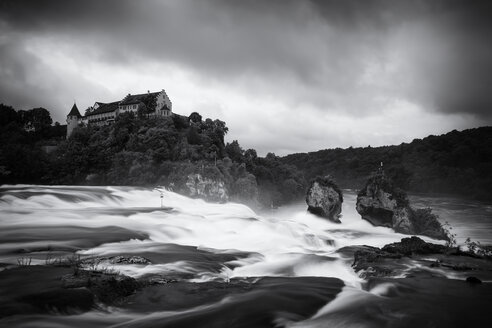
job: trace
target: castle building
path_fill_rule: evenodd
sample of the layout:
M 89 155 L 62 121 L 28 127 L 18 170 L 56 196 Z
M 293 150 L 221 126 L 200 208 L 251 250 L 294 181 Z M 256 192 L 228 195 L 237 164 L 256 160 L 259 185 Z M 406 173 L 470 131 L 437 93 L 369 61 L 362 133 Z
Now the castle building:
M 82 116 L 79 111 L 75 103 L 74 104 L 71 110 L 67 116 L 67 138 L 70 136 L 74 129 L 75 128 L 79 125 L 79 123 L 82 118 Z
M 164 89 L 157 92 L 150 92 L 134 95 L 129 94 L 122 99 L 123 100 L 108 103 L 96 102 L 92 106 L 87 109 L 85 116 L 81 115 L 75 103 L 67 116 L 67 138 L 71 135 L 73 129 L 81 124 L 88 125 L 103 125 L 112 124 L 118 115 L 129 112 L 136 113 L 142 113 L 148 117 L 167 117 L 172 115 L 172 104 Z

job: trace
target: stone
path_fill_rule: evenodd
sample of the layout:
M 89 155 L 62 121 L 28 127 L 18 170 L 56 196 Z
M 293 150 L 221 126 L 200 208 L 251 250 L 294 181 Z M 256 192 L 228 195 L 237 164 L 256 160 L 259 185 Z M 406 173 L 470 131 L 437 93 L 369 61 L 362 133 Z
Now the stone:
M 466 278 L 466 282 L 472 284 L 481 284 L 482 282 L 479 278 L 472 276 Z
M 379 173 L 369 178 L 364 188 L 357 195 L 356 209 L 363 219 L 368 221 L 375 226 L 383 226 L 393 228 L 395 224 L 405 230 L 409 225 L 407 205 L 408 201 L 406 195 L 392 185 L 390 180 L 383 173 Z
M 308 206 L 308 211 L 311 213 L 330 220 L 337 223 L 340 223 L 340 218 L 341 208 L 343 201 L 343 195 L 341 191 L 330 176 L 322 177 L 318 177 L 312 181 L 306 195 L 306 202 Z
M 218 179 L 214 179 L 205 177 L 198 173 L 190 174 L 187 176 L 187 180 L 185 184 L 187 189 L 187 194 L 191 197 L 202 198 L 209 201 L 218 202 L 222 203 L 227 202 L 229 198 L 225 182 Z
M 124 256 L 116 256 L 110 258 L 110 263 L 115 264 L 140 264 L 145 265 L 152 264 L 150 260 L 141 256 L 132 256 L 128 257 Z
M 139 288 L 143 286 L 136 279 L 120 274 L 116 273 L 97 271 L 81 270 L 76 274 L 68 274 L 62 277 L 61 281 L 62 281 L 63 288 L 69 289 L 76 288 L 86 288 L 92 292 L 100 301 L 106 304 L 113 304 L 117 303 L 126 297 L 134 293 Z
M 406 193 L 393 185 L 390 179 L 380 170 L 379 172 L 370 177 L 365 186 L 357 195 L 356 209 L 363 219 L 375 226 L 382 226 L 394 229 L 398 233 L 413 235 L 424 235 L 436 239 L 449 240 L 449 237 L 438 220 L 437 216 L 433 214 L 430 208 L 422 209 L 415 209 L 411 207 Z
M 367 279 L 377 277 L 437 277 L 456 276 L 458 270 L 458 274 L 464 276 L 475 274 L 479 275 L 484 279 L 489 280 L 492 275 L 492 261 L 485 257 L 472 257 L 468 254 L 463 252 L 456 252 L 455 249 L 442 245 L 427 242 L 417 237 L 413 236 L 408 238 L 404 238 L 399 242 L 388 244 L 380 248 L 363 245 L 358 245 L 348 246 L 341 248 L 337 251 L 342 257 L 348 259 L 353 258 L 352 269 L 362 278 Z M 468 283 L 478 283 L 475 277 L 471 276 Z M 439 270 L 433 270 L 433 268 L 439 268 Z
M 442 254 L 448 251 L 448 249 L 446 246 L 430 243 L 428 243 L 421 239 L 415 236 L 408 238 L 404 238 L 399 242 L 388 244 L 383 247 L 382 251 L 389 253 L 395 254 L 399 254 L 403 256 L 411 256 L 413 253 L 418 254 Z

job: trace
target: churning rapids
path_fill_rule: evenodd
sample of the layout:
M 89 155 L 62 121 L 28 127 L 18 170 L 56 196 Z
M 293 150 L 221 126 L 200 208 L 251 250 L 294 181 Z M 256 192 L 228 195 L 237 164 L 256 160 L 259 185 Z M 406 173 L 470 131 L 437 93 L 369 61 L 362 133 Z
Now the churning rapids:
M 30 266 L 45 265 L 47 260 L 76 253 L 83 258 L 95 257 L 102 258 L 139 256 L 148 259 L 150 263 L 104 263 L 97 264 L 127 276 L 156 282 L 113 306 L 98 305 L 87 311 L 18 314 L 0 319 L 0 325 L 30 327 L 157 327 L 260 327 L 399 327 L 419 323 L 418 318 L 404 321 L 407 316 L 431 315 L 429 309 L 409 309 L 413 304 L 442 301 L 414 291 L 420 288 L 405 280 L 405 271 L 396 279 L 369 284 L 355 273 L 351 265 L 354 258 L 337 250 L 349 245 L 367 245 L 379 247 L 406 237 L 387 228 L 373 226 L 360 218 L 355 209 L 355 193 L 345 191 L 341 224 L 336 224 L 309 214 L 301 203 L 258 214 L 246 206 L 232 203 L 214 204 L 185 197 L 169 191 L 128 187 L 0 186 L 0 271 L 18 264 L 19 258 L 30 259 Z M 430 206 L 453 226 L 459 243 L 470 237 L 483 243 L 492 244 L 492 206 L 444 198 L 429 198 L 414 196 L 411 201 Z M 457 272 L 432 284 L 437 285 L 443 280 L 462 279 Z M 445 318 L 438 307 L 431 310 Z M 422 236 L 425 241 L 439 242 Z M 391 309 L 386 306 L 390 297 Z M 454 292 L 467 294 L 465 290 Z

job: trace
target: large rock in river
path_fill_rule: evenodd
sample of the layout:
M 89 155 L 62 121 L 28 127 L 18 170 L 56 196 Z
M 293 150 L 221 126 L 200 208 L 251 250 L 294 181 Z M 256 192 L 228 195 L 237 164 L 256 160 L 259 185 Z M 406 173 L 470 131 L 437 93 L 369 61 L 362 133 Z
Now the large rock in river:
M 328 219 L 334 222 L 340 223 L 340 219 L 341 208 L 343 201 L 343 196 L 341 191 L 330 176 L 318 177 L 312 181 L 308 190 L 306 197 L 306 202 L 308 206 L 308 211 L 314 214 Z
M 356 209 L 363 219 L 368 221 L 375 226 L 383 226 L 391 228 L 400 233 L 413 235 L 415 234 L 428 236 L 432 238 L 448 240 L 448 236 L 436 216 L 431 211 L 431 209 L 414 209 L 410 206 L 408 198 L 405 192 L 398 188 L 394 187 L 390 179 L 386 175 L 381 171 L 370 177 L 365 186 L 357 195 Z

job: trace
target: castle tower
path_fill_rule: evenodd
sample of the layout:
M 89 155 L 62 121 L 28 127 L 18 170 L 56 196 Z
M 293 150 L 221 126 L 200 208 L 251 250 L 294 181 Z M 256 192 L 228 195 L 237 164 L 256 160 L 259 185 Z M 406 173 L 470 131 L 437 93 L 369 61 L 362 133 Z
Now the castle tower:
M 73 129 L 77 127 L 79 123 L 79 119 L 82 118 L 82 117 L 75 103 L 74 104 L 71 110 L 67 116 L 67 140 L 73 131 Z

